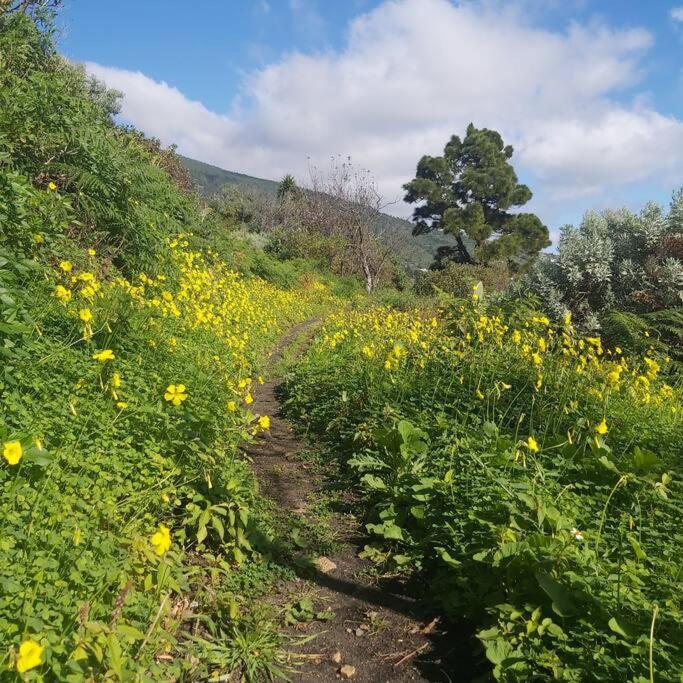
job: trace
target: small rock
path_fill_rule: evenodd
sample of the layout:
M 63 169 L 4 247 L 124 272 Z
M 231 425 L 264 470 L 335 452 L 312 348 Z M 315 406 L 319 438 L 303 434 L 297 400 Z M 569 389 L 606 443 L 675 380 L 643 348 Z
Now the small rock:
M 366 631 L 360 627 L 355 630 L 355 635 L 358 636 L 362 636 L 366 634 Z
M 331 660 L 332 662 L 338 665 L 341 664 L 342 658 L 342 654 L 338 651 L 337 651 L 332 655 Z
M 342 678 L 349 679 L 356 675 L 356 670 L 354 666 L 348 665 L 344 665 L 339 669 L 339 673 Z
M 314 560 L 314 564 L 317 569 L 323 573 L 327 574 L 331 572 L 336 569 L 337 565 L 328 558 L 324 556 L 319 556 Z

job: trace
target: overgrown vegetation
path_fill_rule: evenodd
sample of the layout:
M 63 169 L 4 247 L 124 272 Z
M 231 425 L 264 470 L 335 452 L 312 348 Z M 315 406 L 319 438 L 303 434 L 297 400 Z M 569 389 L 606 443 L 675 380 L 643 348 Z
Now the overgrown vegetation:
M 418 311 L 376 310 L 332 317 L 289 381 L 291 410 L 345 458 L 365 493 L 368 532 L 374 539 L 364 553 L 388 573 L 417 575 L 426 582 L 426 594 L 455 619 L 467 616 L 479 625 L 478 635 L 496 679 L 508 681 L 550 680 L 677 681 L 683 668 L 680 556 L 683 547 L 679 528 L 683 499 L 679 470 L 683 441 L 680 382 L 657 353 L 626 357 L 619 348 L 603 348 L 600 338 L 579 336 L 568 317 L 559 325 L 517 304 L 506 311 L 485 306 L 475 293 L 474 302 L 457 305 L 437 317 Z
M 587 213 L 578 227 L 565 226 L 560 237 L 557 255 L 549 255 L 539 259 L 521 286 L 522 290 L 535 292 L 547 313 L 558 321 L 569 310 L 576 321 L 587 331 L 604 331 L 610 339 L 633 350 L 643 350 L 655 338 L 668 345 L 680 356 L 683 343 L 683 327 L 680 316 L 683 299 L 683 189 L 674 194 L 667 214 L 655 203 L 649 203 L 638 215 L 626 209 Z
M 387 574 L 416 576 L 449 616 L 472 619 L 493 674 L 499 680 L 679 681 L 683 663 L 681 583 L 683 496 L 680 475 L 683 429 L 680 380 L 683 194 L 676 194 L 667 215 L 650 205 L 638 216 L 623 211 L 588 214 L 579 228 L 565 228 L 557 256 L 541 257 L 526 276 L 507 287 L 547 243 L 547 230 L 534 215 L 508 213 L 531 197 L 508 163 L 512 153 L 496 132 L 470 127 L 464 141 L 454 136 L 442 157 L 423 159 L 407 193 L 417 203 L 418 230 L 448 229 L 457 243 L 441 252 L 440 264 L 411 283 L 388 236 L 391 231 L 372 180 L 341 163 L 302 191 L 289 175 L 270 199 L 232 189 L 202 201 L 176 151 L 112 121 L 121 97 L 56 54 L 49 15 L 59 0 L 0 2 L 0 672 L 3 680 L 201 680 L 224 675 L 256 680 L 285 677 L 290 666 L 281 626 L 335 617 L 301 594 L 278 617 L 262 598 L 270 581 L 293 576 L 294 547 L 332 553 L 336 540 L 324 523 L 333 506 L 320 499 L 308 519 L 296 522 L 264 500 L 240 448 L 270 427 L 270 416 L 255 414 L 252 401 L 270 351 L 285 329 L 314 316 L 327 318 L 310 351 L 296 365 L 287 384 L 291 414 L 327 442 L 325 451 L 347 461 L 362 496 L 370 541 L 364 554 Z
M 175 155 L 134 131 L 115 127 L 109 118 L 118 97 L 55 54 L 47 27 L 42 33 L 32 18 L 20 11 L 0 14 L 0 449 L 0 508 L 3 520 L 0 538 L 0 670 L 34 680 L 162 680 L 206 677 L 215 669 L 239 671 L 249 679 L 281 671 L 284 657 L 276 630 L 254 614 L 241 591 L 233 590 L 237 568 L 257 559 L 271 532 L 248 464 L 238 457 L 238 446 L 269 427 L 269 417 L 249 410 L 262 361 L 282 329 L 315 313 L 330 299 L 329 289 L 315 275 L 268 258 L 203 209 Z M 255 270 L 280 283 L 280 287 L 254 275 Z

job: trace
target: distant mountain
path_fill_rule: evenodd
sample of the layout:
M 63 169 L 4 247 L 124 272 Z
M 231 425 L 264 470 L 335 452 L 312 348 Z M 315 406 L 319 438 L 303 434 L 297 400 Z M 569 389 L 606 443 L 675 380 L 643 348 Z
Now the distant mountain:
M 452 236 L 434 232 L 426 235 L 412 236 L 413 224 L 409 221 L 382 213 L 384 222 L 397 236 L 399 258 L 409 270 L 413 271 L 430 267 L 438 248 L 442 246 L 453 246 L 457 243 Z M 279 183 L 276 181 L 258 178 L 236 172 L 230 171 L 189 158 L 180 156 L 180 160 L 187 169 L 203 195 L 209 197 L 217 193 L 226 185 L 232 185 L 248 189 L 254 189 L 269 194 L 275 194 Z

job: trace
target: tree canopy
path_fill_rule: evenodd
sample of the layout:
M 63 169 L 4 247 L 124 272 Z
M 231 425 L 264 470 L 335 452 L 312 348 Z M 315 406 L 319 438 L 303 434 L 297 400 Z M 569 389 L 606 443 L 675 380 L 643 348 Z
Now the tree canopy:
M 405 202 L 417 204 L 413 214 L 415 236 L 439 229 L 454 235 L 457 241 L 456 260 L 468 263 L 485 262 L 496 259 L 527 260 L 550 244 L 548 229 L 534 213 L 511 213 L 510 209 L 525 205 L 532 197 L 531 189 L 519 182 L 510 160 L 513 154 L 513 147 L 505 144 L 500 134 L 492 129 L 478 129 L 470 123 L 464 139 L 454 134 L 445 146 L 443 156 L 423 156 L 417 166 L 416 177 L 405 185 Z

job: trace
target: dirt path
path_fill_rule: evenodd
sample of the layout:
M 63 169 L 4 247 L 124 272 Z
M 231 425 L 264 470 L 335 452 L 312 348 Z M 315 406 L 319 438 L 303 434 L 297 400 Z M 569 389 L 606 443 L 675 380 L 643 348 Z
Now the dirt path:
M 459 655 L 452 639 L 460 640 L 457 634 L 444 632 L 439 619 L 423 611 L 414 600 L 402 594 L 402 586 L 386 587 L 371 578 L 369 562 L 357 556 L 367 540 L 359 522 L 349 514 L 342 512 L 344 493 L 329 491 L 330 480 L 323 468 L 301 454 L 310 450 L 280 413 L 278 394 L 282 379 L 275 376 L 259 388 L 254 405 L 256 412 L 271 416 L 271 431 L 249 447 L 248 451 L 263 494 L 274 501 L 282 518 L 284 534 L 301 524 L 320 524 L 312 520 L 322 501 L 331 501 L 331 512 L 325 519 L 326 531 L 335 539 L 327 556 L 312 555 L 318 566 L 308 566 L 298 565 L 296 570 L 299 578 L 282 587 L 273 599 L 280 605 L 291 604 L 303 596 L 313 604 L 316 610 L 335 613 L 331 620 L 305 619 L 291 627 L 290 635 L 304 643 L 293 647 L 293 659 L 301 663 L 291 678 L 295 681 L 333 681 L 349 677 L 360 682 L 440 681 L 471 680 L 469 675 L 462 678 L 454 676 L 451 659 Z M 270 359 L 270 366 L 274 368 L 281 363 L 284 353 L 295 355 L 315 331 L 315 321 L 308 321 L 292 329 L 282 340 Z

